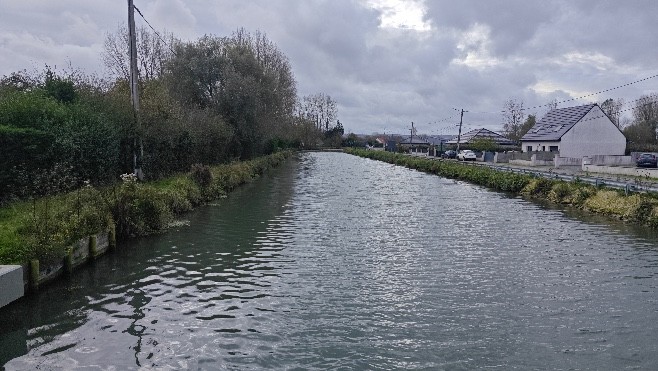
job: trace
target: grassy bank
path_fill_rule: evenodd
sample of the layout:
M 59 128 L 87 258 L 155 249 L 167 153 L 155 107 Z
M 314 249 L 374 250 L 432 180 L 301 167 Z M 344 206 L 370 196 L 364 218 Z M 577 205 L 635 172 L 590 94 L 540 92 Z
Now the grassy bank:
M 491 189 L 513 193 L 532 199 L 540 200 L 578 208 L 586 211 L 611 216 L 629 222 L 645 225 L 652 228 L 658 228 L 658 199 L 656 195 L 647 193 L 636 193 L 627 195 L 622 191 L 597 187 L 577 181 L 573 182 L 540 178 L 529 175 L 497 171 L 487 167 L 473 166 L 453 161 L 437 160 L 381 151 L 370 151 L 359 149 L 346 149 L 345 152 L 359 156 L 390 163 L 449 178 L 462 180 L 487 187 Z
M 176 215 L 189 211 L 197 206 L 222 197 L 235 188 L 254 179 L 266 171 L 279 165 L 290 156 L 292 152 L 280 152 L 248 161 L 210 167 L 202 165 L 194 165 L 189 173 L 182 174 L 159 181 L 146 183 L 137 182 L 132 175 L 124 175 L 119 185 L 100 189 L 88 186 L 69 193 L 30 201 L 14 203 L 0 209 L 0 264 L 22 264 L 34 259 L 45 262 L 63 259 L 69 246 L 79 239 L 107 229 L 114 229 L 118 239 L 151 234 L 165 229 Z

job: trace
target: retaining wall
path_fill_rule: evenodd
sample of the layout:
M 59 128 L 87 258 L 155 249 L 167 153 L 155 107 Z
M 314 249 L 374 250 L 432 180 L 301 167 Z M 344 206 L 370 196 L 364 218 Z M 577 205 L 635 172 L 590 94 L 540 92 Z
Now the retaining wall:
M 113 227 L 108 230 L 81 239 L 68 248 L 66 256 L 54 262 L 46 263 L 35 259 L 22 266 L 0 266 L 0 308 L 23 296 L 28 292 L 38 290 L 39 286 L 52 280 L 64 274 L 72 274 L 75 268 L 88 262 L 102 255 L 109 250 L 116 247 L 116 237 Z M 15 267 L 10 269 L 4 267 Z
M 20 298 L 24 295 L 23 267 L 19 265 L 2 265 L 0 268 L 0 308 Z

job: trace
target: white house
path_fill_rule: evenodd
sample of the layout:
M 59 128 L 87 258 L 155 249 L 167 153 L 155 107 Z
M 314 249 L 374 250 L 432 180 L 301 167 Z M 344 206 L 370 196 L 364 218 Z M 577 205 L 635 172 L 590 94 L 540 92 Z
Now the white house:
M 559 152 L 560 157 L 580 158 L 584 156 L 601 155 L 625 155 L 626 139 L 623 134 L 597 104 L 578 106 L 551 110 L 524 135 L 521 139 L 522 148 L 523 152 L 542 151 Z

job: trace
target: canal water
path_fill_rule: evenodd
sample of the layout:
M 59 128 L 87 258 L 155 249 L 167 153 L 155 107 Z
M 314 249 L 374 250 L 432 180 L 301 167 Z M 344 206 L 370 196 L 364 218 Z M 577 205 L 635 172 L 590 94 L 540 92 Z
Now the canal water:
M 0 311 L 0 363 L 7 369 L 272 369 L 591 370 L 656 369 L 658 365 L 658 253 L 655 236 L 644 230 L 554 209 L 464 183 L 340 153 L 304 153 L 281 168 L 215 203 L 184 216 L 177 227 L 163 234 L 125 243 L 121 249 L 80 270 L 76 276 L 56 283 Z

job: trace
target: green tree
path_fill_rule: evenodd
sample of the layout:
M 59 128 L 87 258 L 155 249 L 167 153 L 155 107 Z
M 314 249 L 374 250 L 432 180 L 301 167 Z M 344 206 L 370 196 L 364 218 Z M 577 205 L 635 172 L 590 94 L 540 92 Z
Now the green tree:
M 648 135 L 646 140 L 650 140 L 650 143 L 657 143 L 658 129 L 658 102 L 656 102 L 657 95 L 644 95 L 637 100 L 634 109 L 633 109 L 634 125 L 638 125 L 642 128 L 642 125 L 649 127 L 653 133 L 653 135 Z M 643 128 L 642 131 L 646 131 Z
M 205 36 L 194 43 L 179 43 L 176 47 L 176 54 L 168 64 L 167 79 L 171 94 L 184 106 L 188 108 L 194 107 L 211 110 L 222 118 L 232 129 L 235 136 L 227 147 L 230 155 L 236 157 L 249 158 L 265 152 L 274 138 L 282 138 L 289 140 L 295 104 L 296 86 L 287 58 L 265 36 L 259 33 L 252 35 L 241 29 L 229 37 Z
M 635 145 L 644 146 L 654 144 L 656 143 L 655 136 L 655 130 L 650 123 L 646 122 L 636 122 L 628 126 L 623 129 L 623 132 L 629 142 L 633 143 Z
M 336 125 L 332 129 L 325 131 L 325 145 L 336 148 L 336 147 L 340 147 L 343 141 L 344 129 L 339 120 Z
M 470 143 L 470 148 L 474 149 L 473 150 L 485 152 L 485 151 L 492 152 L 497 150 L 498 149 L 498 145 L 493 139 L 489 138 L 477 138 Z
M 73 103 L 77 98 L 77 93 L 74 86 L 73 82 L 69 80 L 65 80 L 58 76 L 52 71 L 48 68 L 46 72 L 46 77 L 45 81 L 44 88 L 48 95 L 52 97 L 58 101 L 64 103 Z
M 523 137 L 536 123 L 536 115 L 528 115 L 526 119 L 519 129 L 519 138 Z

